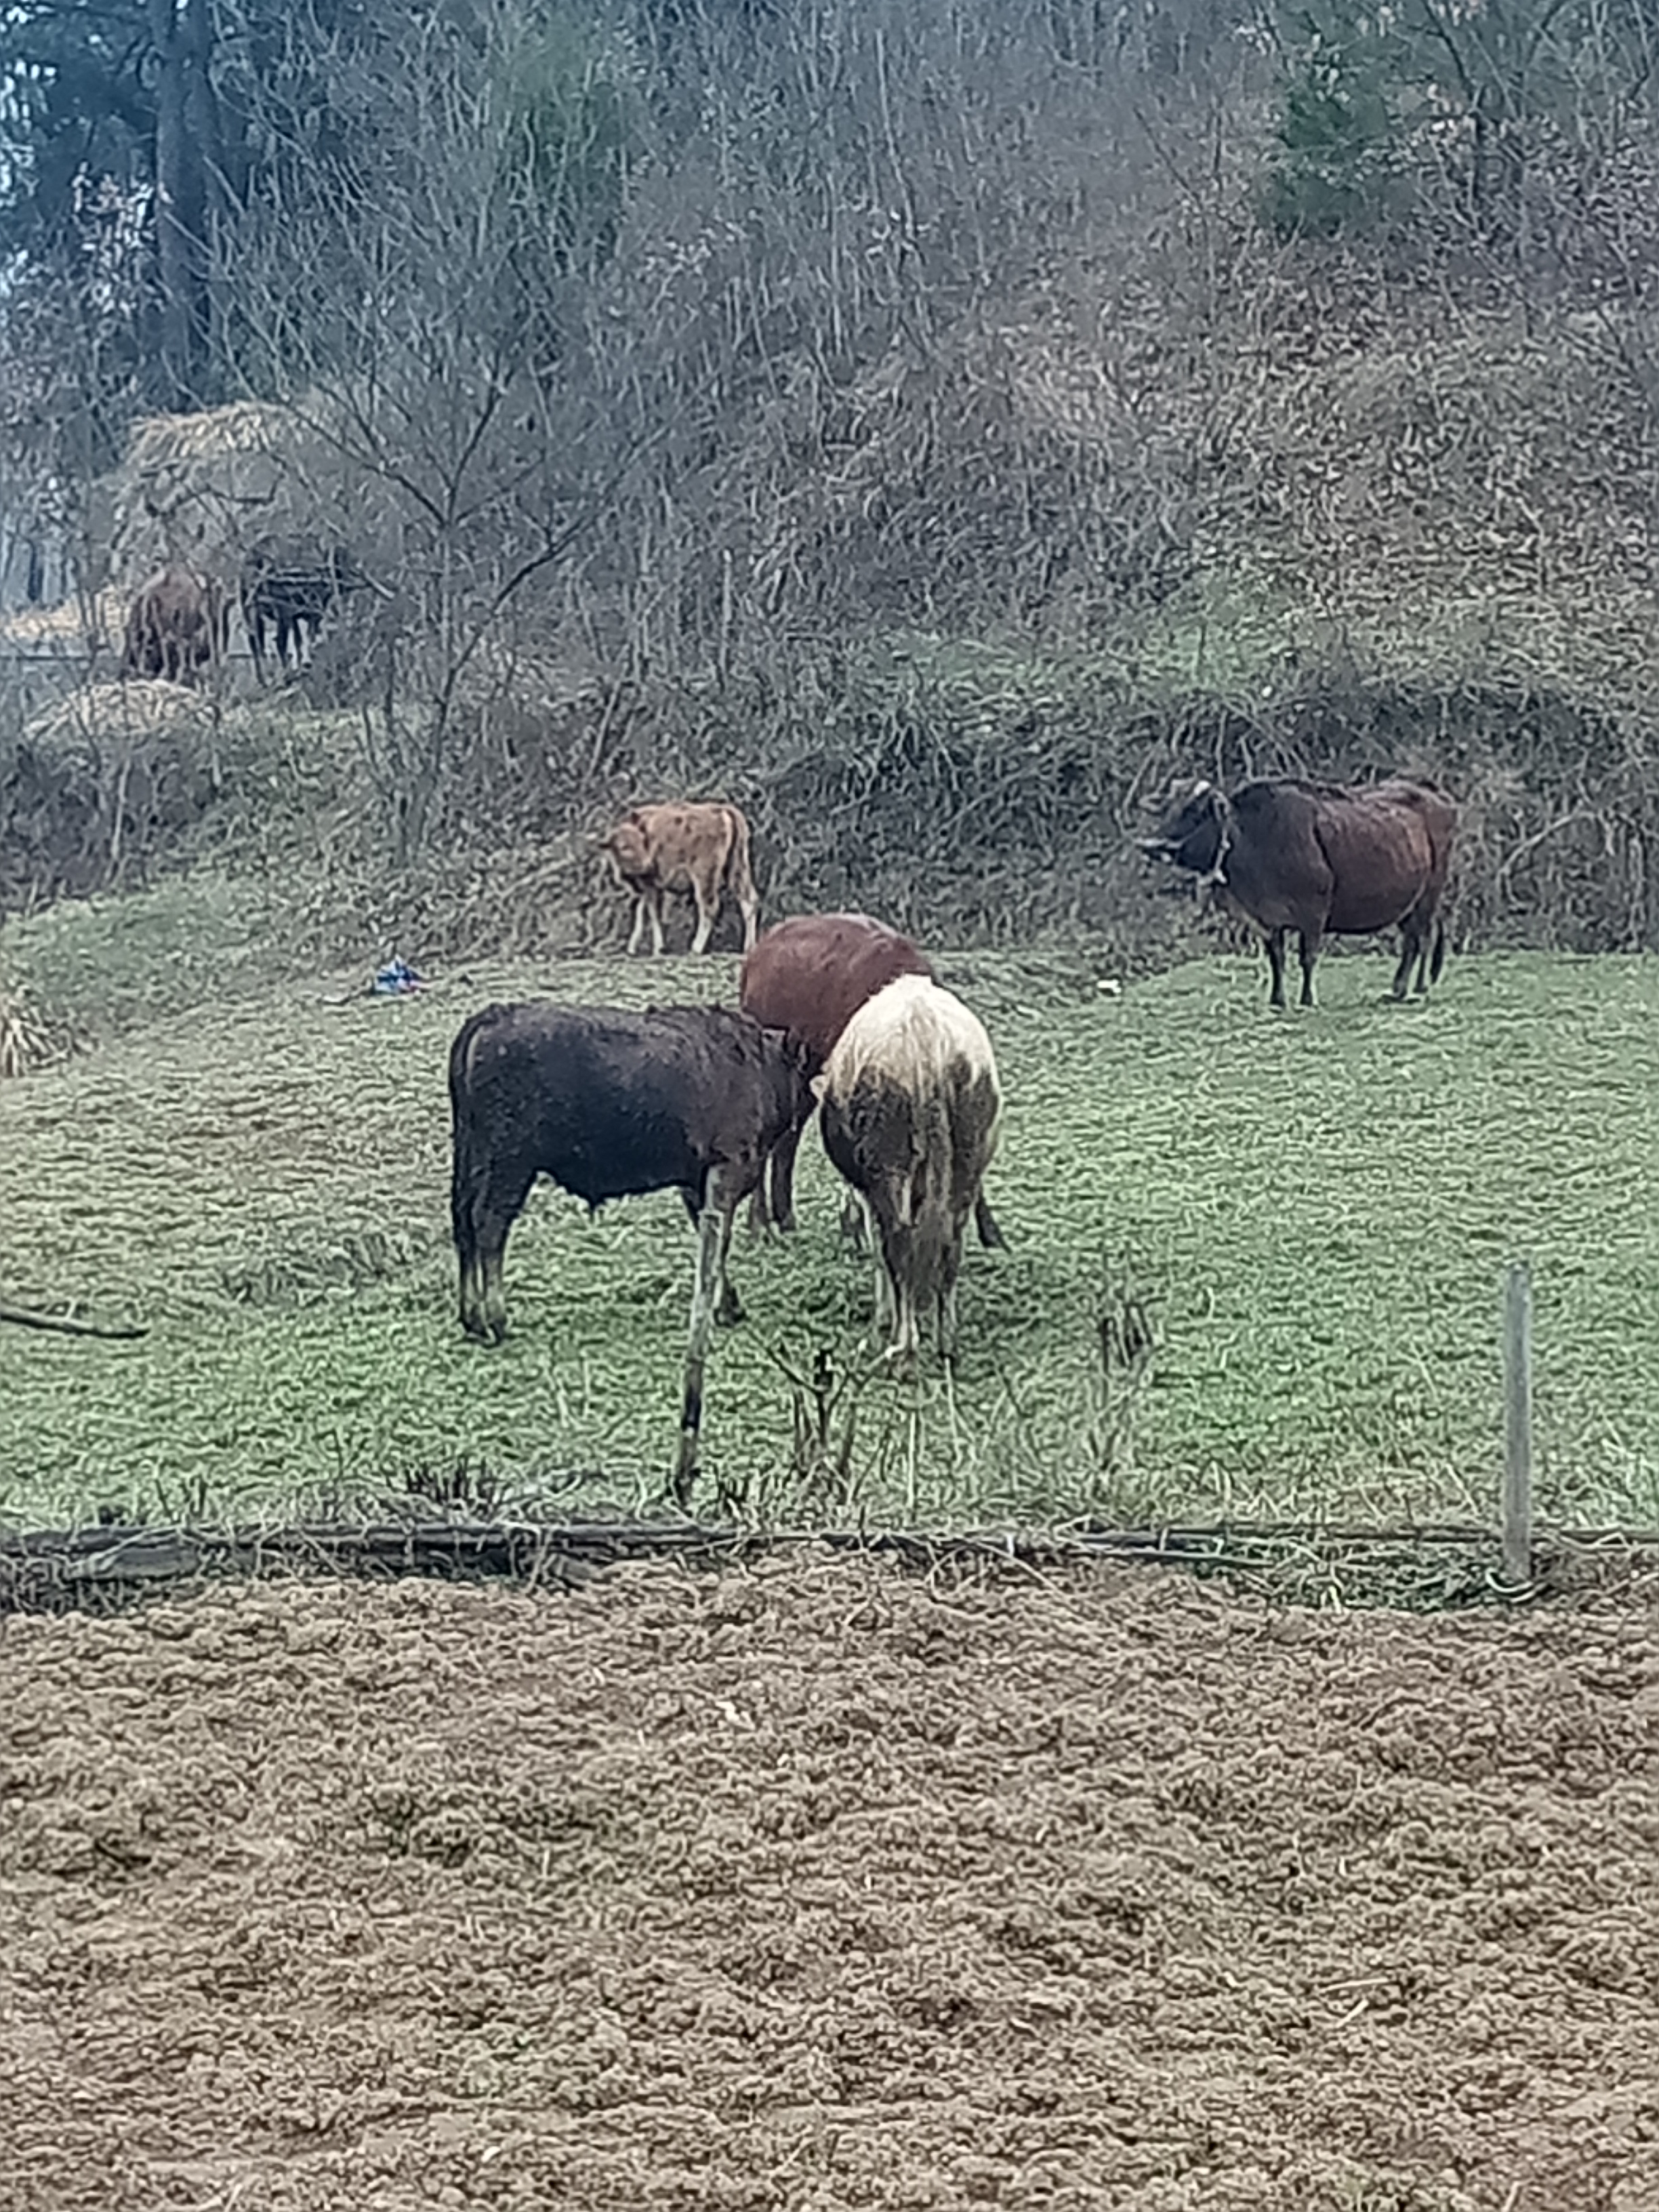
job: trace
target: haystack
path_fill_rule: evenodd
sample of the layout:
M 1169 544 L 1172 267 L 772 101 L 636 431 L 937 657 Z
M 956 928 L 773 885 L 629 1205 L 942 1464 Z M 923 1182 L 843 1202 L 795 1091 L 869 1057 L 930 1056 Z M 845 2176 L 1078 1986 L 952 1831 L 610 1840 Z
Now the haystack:
M 89 744 L 100 750 L 113 740 L 146 739 L 162 736 L 198 738 L 211 731 L 212 703 L 200 692 L 161 679 L 131 679 L 83 687 L 40 709 L 23 726 L 22 742 L 38 752 L 58 755 Z
M 0 1080 L 15 1079 L 64 1056 L 66 1042 L 54 1035 L 51 1025 L 32 1002 L 25 988 L 0 986 Z

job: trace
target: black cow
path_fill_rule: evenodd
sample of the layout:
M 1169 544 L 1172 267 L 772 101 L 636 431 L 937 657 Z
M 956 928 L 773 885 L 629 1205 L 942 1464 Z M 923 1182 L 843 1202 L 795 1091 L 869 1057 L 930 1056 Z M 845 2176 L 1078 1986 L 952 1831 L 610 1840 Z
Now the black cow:
M 742 1310 L 725 1275 L 735 1209 L 757 1185 L 774 1146 L 801 1114 L 807 1081 L 797 1047 L 738 1012 L 708 1006 L 629 1011 L 538 1003 L 489 1006 L 468 1019 L 454 1039 L 448 1064 L 453 1121 L 452 1222 L 459 1267 L 461 1324 L 475 1338 L 498 1342 L 507 1330 L 502 1268 L 507 1237 L 538 1176 L 544 1174 L 594 1208 L 611 1199 L 677 1188 L 700 1235 L 675 1488 L 684 1503 L 695 1468 L 708 1332 L 714 1320 L 738 1321 Z
M 1271 1005 L 1285 1006 L 1285 940 L 1289 929 L 1299 932 L 1303 1006 L 1314 1005 L 1313 973 L 1326 933 L 1365 934 L 1400 925 L 1404 943 L 1391 994 L 1404 998 L 1414 962 L 1419 994 L 1442 973 L 1446 933 L 1439 915 L 1458 824 L 1455 804 L 1434 785 L 1399 777 L 1357 789 L 1288 778 L 1248 783 L 1230 796 L 1202 780 L 1175 793 L 1158 836 L 1139 840 L 1143 850 L 1197 875 L 1264 934 L 1272 975 Z
M 276 657 L 284 673 L 289 668 L 291 647 L 295 667 L 301 664 L 307 632 L 313 650 L 324 618 L 340 597 L 368 586 L 368 579 L 352 554 L 343 547 L 320 547 L 264 538 L 250 547 L 243 561 L 240 582 L 240 602 L 258 675 L 263 679 L 267 624 L 273 629 Z

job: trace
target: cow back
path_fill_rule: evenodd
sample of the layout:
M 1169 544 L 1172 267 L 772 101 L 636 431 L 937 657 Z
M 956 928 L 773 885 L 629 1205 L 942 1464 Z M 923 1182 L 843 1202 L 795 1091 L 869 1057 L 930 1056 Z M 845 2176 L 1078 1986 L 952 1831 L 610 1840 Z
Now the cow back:
M 1334 878 L 1328 926 L 1335 931 L 1358 933 L 1392 926 L 1414 908 L 1443 875 L 1431 823 L 1414 799 L 1402 796 L 1399 787 L 1383 785 L 1345 793 L 1322 795 L 1316 803 L 1318 836 Z
M 1226 819 L 1225 890 L 1234 904 L 1262 928 L 1291 927 L 1360 933 L 1391 927 L 1419 903 L 1435 881 L 1435 844 L 1421 811 L 1385 785 L 1352 789 L 1286 778 L 1246 784 L 1231 797 Z
M 988 1162 L 1000 1116 L 1000 1081 L 991 1042 L 981 1022 L 963 1002 L 929 978 L 909 974 L 884 987 L 852 1016 L 813 1087 L 821 1096 L 850 1109 L 860 1097 L 899 1095 L 916 1103 L 924 1120 L 940 1109 L 953 1133 L 958 1119 L 978 1123 Z
M 739 1006 L 767 1027 L 782 1030 L 799 1041 L 814 1073 L 827 1061 L 854 1015 L 887 985 L 907 975 L 937 981 L 933 965 L 909 938 L 860 913 L 837 913 L 788 919 L 766 933 L 746 956 L 739 975 Z
M 886 986 L 854 1014 L 814 1086 L 822 1101 L 821 1127 L 826 1154 L 845 1181 L 867 1200 L 883 1240 L 884 1262 L 908 1279 L 911 1294 L 924 1302 L 946 1290 L 959 1264 L 963 1231 L 994 1154 L 1000 1116 L 1000 1091 L 990 1041 L 978 1020 L 962 1002 L 927 978 L 909 975 Z
M 619 876 L 626 883 L 653 884 L 670 892 L 689 890 L 701 879 L 711 886 L 722 881 L 740 839 L 738 811 L 723 803 L 660 803 L 641 805 L 626 814 L 604 840 Z
M 490 1007 L 465 1024 L 451 1048 L 451 1092 L 458 1148 L 516 1166 L 526 1177 L 544 1172 L 590 1204 L 672 1186 L 698 1194 L 711 1167 L 726 1162 L 759 1165 L 799 1111 L 805 1086 L 798 1054 L 781 1038 L 735 1012 L 704 1006 L 633 1011 L 532 1004 Z

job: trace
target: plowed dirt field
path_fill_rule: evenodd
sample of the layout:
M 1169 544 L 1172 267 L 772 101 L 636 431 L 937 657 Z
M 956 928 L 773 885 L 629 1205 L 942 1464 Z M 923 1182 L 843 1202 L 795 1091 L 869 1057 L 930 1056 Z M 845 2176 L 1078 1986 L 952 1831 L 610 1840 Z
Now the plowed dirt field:
M 392 2212 L 436 2204 L 637 2212 L 835 2212 L 987 2205 L 1169 2212 L 1647 2212 L 1659 2199 L 1659 1621 L 1638 1606 L 1461 1618 L 1272 1611 L 1176 1580 L 1103 1575 L 932 1583 L 867 1562 L 802 1554 L 705 1579 L 659 1568 L 615 1573 L 571 1595 L 416 1583 L 228 1587 L 118 1618 L 0 1622 L 0 2203 L 9 2212 Z

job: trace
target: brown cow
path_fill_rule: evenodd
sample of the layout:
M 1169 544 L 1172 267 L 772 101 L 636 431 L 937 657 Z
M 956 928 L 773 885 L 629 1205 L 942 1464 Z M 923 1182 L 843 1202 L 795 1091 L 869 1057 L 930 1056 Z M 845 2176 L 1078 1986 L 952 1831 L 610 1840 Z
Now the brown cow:
M 729 804 L 665 804 L 635 806 L 598 844 L 608 854 L 617 882 L 631 891 L 636 902 L 628 953 L 638 951 L 648 914 L 657 956 L 664 951 L 663 909 L 667 893 L 690 893 L 696 901 L 699 921 L 690 950 L 696 955 L 706 951 L 725 890 L 729 891 L 743 915 L 744 951 L 754 945 L 759 905 L 751 872 L 749 824 L 741 811 Z
M 595 1208 L 610 1199 L 677 1188 L 700 1235 L 674 1488 L 684 1504 L 694 1474 L 709 1330 L 714 1322 L 743 1318 L 725 1267 L 736 1208 L 757 1182 L 777 1135 L 800 1114 L 806 1085 L 798 1047 L 735 1012 L 707 1006 L 630 1011 L 531 1004 L 489 1006 L 465 1023 L 453 1043 L 448 1071 L 453 1121 L 452 1225 L 459 1267 L 461 1323 L 471 1335 L 498 1342 L 507 1326 L 501 1273 L 507 1236 L 538 1176 L 544 1174 Z
M 790 918 L 769 928 L 746 955 L 739 975 L 739 1006 L 765 1026 L 783 1030 L 802 1045 L 809 1074 L 816 1074 L 827 1061 L 852 1015 L 885 985 L 907 974 L 939 981 L 933 964 L 909 938 L 861 913 L 841 912 Z M 810 1100 L 800 1121 L 781 1136 L 772 1157 L 769 1171 L 770 1217 L 782 1232 L 795 1230 L 792 1178 L 799 1143 L 812 1107 Z M 987 1249 L 1001 1247 L 1005 1240 L 982 1194 L 975 1207 L 979 1237 Z M 768 1179 L 763 1179 L 751 1203 L 751 1227 L 763 1230 L 768 1221 Z M 863 1218 L 855 1200 L 850 1200 L 842 1228 L 860 1229 Z
M 935 1313 L 941 1357 L 954 1358 L 957 1334 L 957 1287 L 966 1225 L 997 1146 L 1001 1095 L 991 1042 L 980 1022 L 962 1002 L 928 978 L 907 975 L 887 985 L 854 1013 L 813 1088 L 821 1101 L 823 1139 L 829 1158 L 867 1206 L 874 1225 L 878 1273 L 877 1326 L 890 1330 L 891 1352 L 903 1370 L 915 1363 L 922 1313 Z
M 224 589 L 216 579 L 198 575 L 181 563 L 172 562 L 153 574 L 138 589 L 128 614 L 122 666 L 124 673 L 193 684 L 198 670 L 223 658 L 228 641 L 229 606 Z
M 1139 841 L 1143 850 L 1197 874 L 1264 935 L 1272 975 L 1271 1005 L 1285 1006 L 1285 939 L 1291 929 L 1299 932 L 1303 1007 L 1314 1006 L 1313 973 L 1325 934 L 1365 934 L 1400 925 L 1404 940 L 1391 995 L 1404 998 L 1414 962 L 1419 994 L 1440 976 L 1445 955 L 1445 927 L 1438 918 L 1456 832 L 1457 807 L 1443 792 L 1426 782 L 1394 778 L 1357 789 L 1290 778 L 1247 783 L 1230 797 L 1203 780 L 1175 793 L 1158 836 Z

